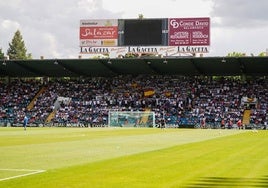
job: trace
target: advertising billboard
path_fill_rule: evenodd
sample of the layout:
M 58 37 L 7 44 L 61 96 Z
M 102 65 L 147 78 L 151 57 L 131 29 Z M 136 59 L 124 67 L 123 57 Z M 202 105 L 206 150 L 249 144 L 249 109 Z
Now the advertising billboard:
M 80 43 L 80 54 L 107 54 L 111 57 L 121 57 L 128 53 L 143 54 L 155 54 L 163 56 L 175 56 L 182 53 L 208 53 L 210 44 L 210 18 L 206 17 L 201 18 L 176 18 L 132 19 L 112 19 L 80 20 L 80 31 L 79 35 Z
M 205 45 L 209 46 L 210 44 L 210 22 L 209 18 L 170 18 L 169 21 L 169 45 L 172 46 L 195 46 L 199 45 L 203 46 Z
M 109 19 L 105 20 L 81 20 L 80 23 L 80 46 L 117 46 L 118 38 L 118 20 L 116 19 Z

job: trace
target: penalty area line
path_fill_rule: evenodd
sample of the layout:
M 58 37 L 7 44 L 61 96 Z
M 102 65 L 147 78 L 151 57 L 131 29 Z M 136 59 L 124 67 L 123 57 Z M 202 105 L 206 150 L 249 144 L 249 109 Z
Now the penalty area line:
M 24 169 L 0 169 L 0 171 L 8 171 L 23 172 L 27 172 L 27 173 L 19 175 L 7 177 L 8 178 L 0 178 L 0 181 L 8 180 L 22 177 L 31 175 L 45 172 L 47 170 L 40 170 Z

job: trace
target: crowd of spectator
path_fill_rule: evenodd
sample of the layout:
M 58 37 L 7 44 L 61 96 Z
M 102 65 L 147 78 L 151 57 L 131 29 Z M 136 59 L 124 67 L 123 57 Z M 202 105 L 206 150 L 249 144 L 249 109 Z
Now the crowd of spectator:
M 192 125 L 208 126 L 218 128 L 222 126 L 232 127 L 242 120 L 244 111 L 247 108 L 251 110 L 250 123 L 266 126 L 267 122 L 268 94 L 268 80 L 264 78 L 256 78 L 246 81 L 241 79 L 233 78 L 191 77 L 159 75 L 146 75 L 132 76 L 82 78 L 70 79 L 55 79 L 45 82 L 38 79 L 25 80 L 19 79 L 14 79 L 9 83 L 1 82 L 0 95 L 0 124 L 9 124 L 14 125 L 22 123 L 25 113 L 29 118 L 29 123 L 36 125 L 47 125 L 66 126 L 70 125 L 81 126 L 106 126 L 108 123 L 108 113 L 110 110 L 127 111 L 140 111 L 149 110 L 155 112 L 156 122 L 164 118 L 167 125 L 176 127 Z M 250 106 L 241 103 L 241 97 L 256 98 L 257 102 Z M 60 97 L 71 99 L 67 102 L 59 101 L 59 105 L 56 105 L 56 101 Z M 147 96 L 144 92 L 149 89 L 154 91 Z M 33 107 L 29 108 L 29 104 L 34 98 L 34 103 Z M 52 119 L 48 120 L 50 113 L 54 113 Z M 37 94 L 43 87 L 43 92 L 37 96 Z

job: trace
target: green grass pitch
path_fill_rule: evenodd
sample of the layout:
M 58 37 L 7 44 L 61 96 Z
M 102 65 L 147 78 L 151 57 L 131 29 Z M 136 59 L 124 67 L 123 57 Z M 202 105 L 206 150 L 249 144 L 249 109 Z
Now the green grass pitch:
M 260 131 L 242 130 L 176 129 L 138 128 L 28 128 L 26 132 L 21 128 L 13 128 L 1 127 L 0 132 L 0 188 L 86 188 L 90 187 L 95 188 L 170 188 L 183 187 L 187 188 L 236 187 L 268 187 L 268 131 L 264 130 Z

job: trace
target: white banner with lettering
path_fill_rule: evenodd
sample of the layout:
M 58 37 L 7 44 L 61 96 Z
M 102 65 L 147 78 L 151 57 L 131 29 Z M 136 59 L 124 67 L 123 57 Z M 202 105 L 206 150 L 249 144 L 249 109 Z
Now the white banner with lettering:
M 176 56 L 182 53 L 192 53 L 190 54 L 197 53 L 208 53 L 209 51 L 209 46 L 148 46 L 127 46 L 125 47 L 81 47 L 80 52 L 82 54 L 102 54 L 109 55 L 109 57 L 114 58 L 118 57 L 123 56 L 128 53 L 143 54 L 153 54 L 167 56 Z

